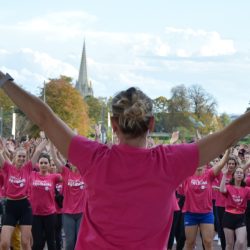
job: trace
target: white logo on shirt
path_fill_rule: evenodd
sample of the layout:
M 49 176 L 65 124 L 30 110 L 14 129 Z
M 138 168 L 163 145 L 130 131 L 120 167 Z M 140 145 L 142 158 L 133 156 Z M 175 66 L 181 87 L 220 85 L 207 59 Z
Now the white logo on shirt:
M 80 187 L 80 189 L 83 189 L 85 185 L 83 181 L 79 180 L 75 180 L 69 179 L 67 184 L 69 185 L 67 186 L 74 187 Z
M 232 195 L 232 198 L 235 203 L 241 204 L 243 200 L 243 198 L 241 196 L 237 195 Z
M 10 176 L 9 178 L 9 182 L 15 184 L 19 184 L 20 187 L 23 187 L 25 184 L 26 180 L 23 178 L 18 178 L 14 176 Z
M 193 185 L 195 189 L 199 189 L 204 190 L 207 188 L 207 184 L 208 184 L 207 180 L 202 180 L 192 179 L 191 181 L 191 185 Z
M 48 191 L 52 185 L 51 183 L 46 181 L 47 180 L 41 181 L 43 180 L 34 180 L 32 184 L 34 186 L 38 186 L 45 187 L 45 190 Z

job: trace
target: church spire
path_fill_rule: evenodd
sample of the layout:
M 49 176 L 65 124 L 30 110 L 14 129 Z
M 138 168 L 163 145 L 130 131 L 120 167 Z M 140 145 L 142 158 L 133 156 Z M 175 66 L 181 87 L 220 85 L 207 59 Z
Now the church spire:
M 93 96 L 93 92 L 92 85 L 89 81 L 87 75 L 87 65 L 86 54 L 85 41 L 84 39 L 82 54 L 80 67 L 78 79 L 76 83 L 76 84 L 75 88 L 80 92 L 84 99 L 87 96 Z

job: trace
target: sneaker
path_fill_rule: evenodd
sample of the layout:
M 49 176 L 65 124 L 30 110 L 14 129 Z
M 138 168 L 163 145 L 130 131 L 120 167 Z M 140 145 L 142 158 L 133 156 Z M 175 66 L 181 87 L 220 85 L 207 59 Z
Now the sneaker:
M 216 241 L 220 240 L 219 239 L 218 234 L 215 235 L 213 240 Z
M 221 246 L 221 242 L 219 238 L 218 241 L 217 245 L 220 246 Z

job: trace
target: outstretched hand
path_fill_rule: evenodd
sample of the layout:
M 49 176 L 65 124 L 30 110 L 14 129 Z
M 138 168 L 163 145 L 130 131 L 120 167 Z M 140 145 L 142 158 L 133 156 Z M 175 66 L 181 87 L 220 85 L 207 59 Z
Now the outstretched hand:
M 174 131 L 172 134 L 170 141 L 170 144 L 175 144 L 179 139 L 179 131 Z

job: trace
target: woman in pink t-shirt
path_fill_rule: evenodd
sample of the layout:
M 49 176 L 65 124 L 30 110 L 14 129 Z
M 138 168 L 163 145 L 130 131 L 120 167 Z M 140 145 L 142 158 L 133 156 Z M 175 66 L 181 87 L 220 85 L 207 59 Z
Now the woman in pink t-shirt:
M 76 243 L 80 225 L 83 215 L 85 192 L 85 184 L 81 175 L 78 169 L 67 161 L 66 166 L 63 166 L 63 162 L 59 158 L 54 146 L 50 144 L 51 154 L 59 172 L 61 173 L 63 180 L 63 187 L 64 185 L 63 194 L 63 225 L 65 236 L 66 250 L 76 249 L 75 248 Z
M 79 230 L 81 221 L 83 217 L 84 202 L 85 196 L 85 184 L 82 177 L 80 173 L 76 167 L 70 164 L 70 168 L 64 167 L 62 168 L 61 173 L 63 178 L 64 188 L 63 192 L 64 196 L 63 205 L 63 226 L 65 234 L 66 250 L 76 249 L 75 248 L 77 237 Z
M 43 250 L 44 244 L 44 239 L 47 243 L 48 250 L 55 250 L 55 226 L 56 218 L 55 195 L 55 189 L 56 183 L 61 182 L 62 178 L 60 174 L 50 174 L 48 171 L 50 163 L 50 155 L 43 153 L 39 157 L 38 161 L 39 167 L 39 172 L 33 171 L 30 177 L 30 199 L 32 208 L 33 216 L 32 233 L 33 239 L 33 243 L 32 250 Z
M 225 211 L 222 223 L 225 235 L 226 243 L 226 249 L 230 250 L 237 249 L 246 249 L 247 234 L 245 220 L 245 212 L 247 205 L 247 200 L 250 199 L 250 189 L 246 187 L 246 183 L 244 181 L 245 176 L 244 171 L 241 167 L 237 167 L 234 171 L 233 176 L 228 185 L 226 185 L 227 174 L 228 172 L 228 166 L 223 171 L 223 175 L 220 186 L 220 191 L 224 194 L 226 198 L 225 205 Z
M 32 212 L 28 196 L 29 178 L 32 171 L 33 165 L 37 161 L 38 157 L 45 145 L 45 142 L 41 142 L 38 146 L 30 161 L 27 162 L 27 153 L 24 148 L 20 148 L 16 150 L 14 159 L 13 164 L 5 160 L 4 156 L 0 152 L 0 165 L 2 168 L 4 178 L 4 182 L 6 199 L 6 207 L 4 220 L 2 229 L 1 238 L 0 248 L 8 250 L 10 246 L 11 237 L 17 224 L 20 226 L 21 235 L 21 239 L 22 249 L 26 250 L 31 250 L 31 234 L 32 216 Z
M 62 228 L 62 216 L 63 208 L 62 210 L 63 204 L 63 182 L 58 182 L 60 183 L 56 183 L 55 190 L 55 198 L 56 214 L 55 233 L 56 250 L 61 250 L 63 247 Z M 58 173 L 58 169 L 53 159 L 50 159 L 50 164 L 49 173 L 54 174 L 54 173 Z
M 184 215 L 185 234 L 186 236 L 185 249 L 190 250 L 194 249 L 197 233 L 199 227 L 201 232 L 204 246 L 206 250 L 212 249 L 212 245 L 214 230 L 214 220 L 212 198 L 212 185 L 215 178 L 223 167 L 229 155 L 229 150 L 227 150 L 220 162 L 209 169 L 206 168 L 206 166 L 198 167 L 194 174 L 190 177 L 183 183 L 183 187 L 184 191 L 185 201 L 183 209 Z
M 222 224 L 223 218 L 225 211 L 225 202 L 226 198 L 225 197 L 220 191 L 220 184 L 223 176 L 222 172 L 217 176 L 217 180 L 219 184 L 217 187 L 217 192 L 215 206 L 216 206 L 216 210 L 218 221 L 217 219 L 218 225 L 217 223 L 218 229 L 218 234 L 221 244 L 221 246 L 222 250 L 225 250 L 226 248 L 226 243 L 225 236 Z M 227 167 L 228 169 L 226 177 L 226 185 L 232 178 L 232 176 L 235 170 L 238 165 L 238 162 L 235 156 L 230 156 L 227 162 Z
M 44 130 L 47 136 L 62 154 L 67 159 L 78 168 L 87 186 L 86 199 L 84 211 L 85 216 L 82 221 L 76 247 L 76 250 L 105 249 L 121 249 L 132 250 L 148 249 L 161 250 L 165 248 L 171 225 L 174 207 L 170 206 L 175 190 L 187 177 L 192 175 L 197 167 L 205 165 L 241 138 L 250 132 L 250 112 L 246 113 L 234 121 L 222 130 L 203 138 L 196 143 L 173 145 L 160 145 L 150 149 L 146 149 L 146 139 L 149 131 L 153 130 L 154 125 L 153 104 L 151 99 L 138 89 L 133 87 L 119 93 L 113 98 L 111 106 L 112 110 L 111 120 L 113 131 L 119 139 L 119 144 L 110 147 L 77 135 L 40 99 L 27 92 L 14 83 L 12 77 L 8 74 L 3 74 L 0 70 L 0 84 L 5 92 L 24 113 L 35 123 Z

